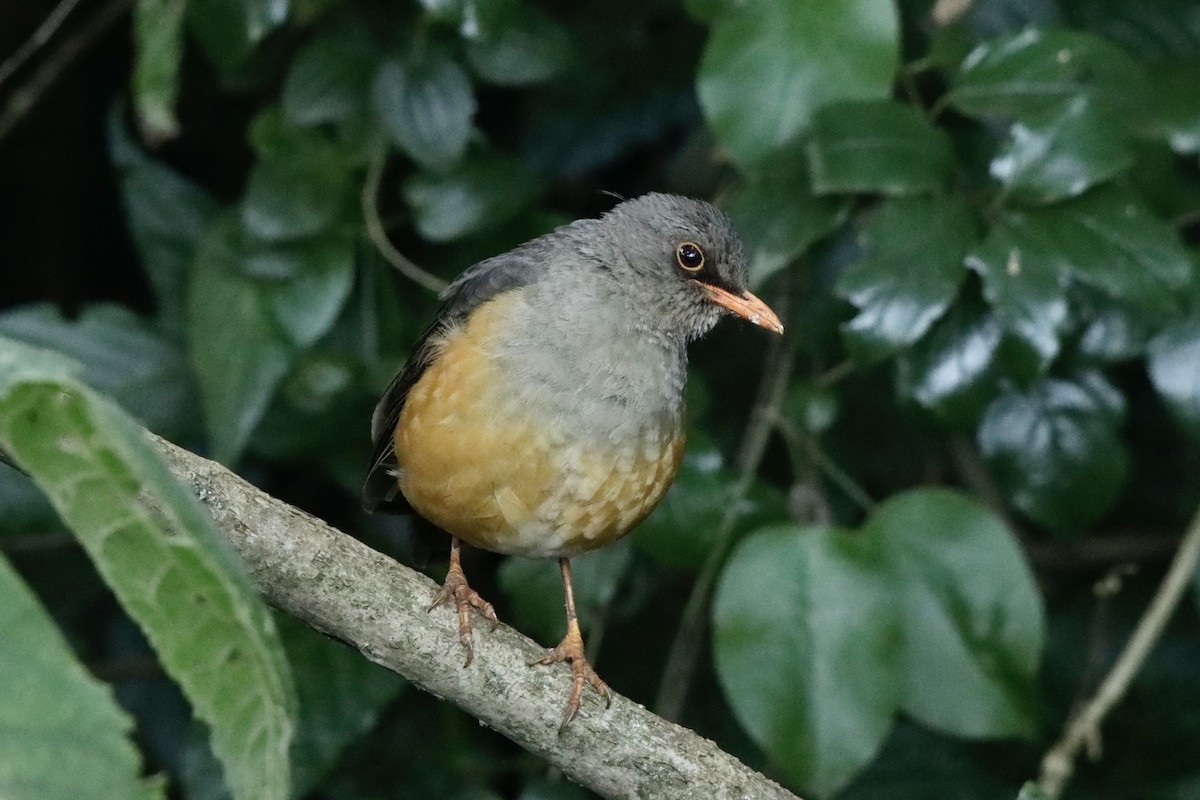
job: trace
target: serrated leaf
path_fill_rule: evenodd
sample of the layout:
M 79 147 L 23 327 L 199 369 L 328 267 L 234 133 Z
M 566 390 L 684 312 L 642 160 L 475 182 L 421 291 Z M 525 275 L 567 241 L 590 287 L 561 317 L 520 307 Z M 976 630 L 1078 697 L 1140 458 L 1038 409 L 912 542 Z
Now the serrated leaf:
M 1038 671 L 1045 637 L 1044 613 L 1037 587 L 1014 538 L 998 518 L 966 496 L 946 489 L 920 489 L 894 496 L 875 511 L 859 533 L 887 552 L 887 565 L 893 572 L 903 623 L 901 707 L 918 721 L 954 735 L 977 738 L 1032 734 Z
M 1148 84 L 1144 70 L 1129 54 L 1110 42 L 1088 33 L 1058 29 L 1028 28 L 1017 33 L 988 40 L 974 49 L 960 67 L 945 101 L 965 114 L 1016 117 L 1053 113 L 1064 104 L 1085 93 L 1093 102 L 1113 110 L 1123 110 L 1134 117 L 1146 111 Z
M 464 35 L 467 39 L 466 55 L 474 71 L 486 81 L 502 86 L 522 86 L 546 81 L 558 74 L 567 64 L 571 43 L 565 29 L 537 8 L 521 0 L 490 0 L 492 1 L 470 6 L 475 16 Z
M 1176 421 L 1191 436 L 1200 438 L 1200 316 L 1193 315 L 1164 329 L 1150 343 L 1147 366 L 1151 380 Z
M 440 50 L 428 50 L 422 59 L 386 60 L 378 70 L 372 87 L 372 100 L 375 112 L 392 142 L 426 169 L 443 170 L 455 164 L 463 155 L 471 132 L 476 103 L 470 81 L 461 68 Z
M 239 273 L 245 253 L 236 221 L 227 216 L 218 221 L 200 246 L 189 289 L 188 322 L 189 357 L 200 388 L 200 397 L 214 458 L 226 464 L 236 461 L 296 354 L 276 321 L 265 285 Z
M 908 195 L 935 191 L 947 184 L 953 164 L 949 139 L 944 132 L 929 125 L 914 108 L 889 100 L 834 103 L 814 111 L 811 134 L 805 147 L 812 172 L 814 190 L 817 194 L 869 192 L 891 195 Z
M 325 25 L 318 27 L 313 36 L 297 53 L 288 72 L 282 89 L 281 108 L 286 119 L 296 125 L 307 126 L 339 122 L 366 112 L 369 101 L 369 87 L 380 58 L 380 54 L 366 29 L 353 15 L 346 14 Z
M 913 346 L 900 362 L 900 390 L 953 427 L 973 427 L 994 395 L 1000 374 L 996 364 L 1002 341 L 1003 329 L 995 315 L 958 303 L 932 329 L 923 339 Z
M 115 407 L 63 375 L 52 354 L 3 339 L 0 343 L 0 445 L 47 493 L 63 521 L 73 530 L 108 586 L 148 638 L 166 671 L 178 682 L 199 717 L 211 728 L 214 747 L 238 800 L 287 800 L 289 779 L 288 750 L 292 734 L 293 697 L 290 675 L 270 616 L 238 562 L 219 538 L 213 523 L 190 494 L 171 475 L 138 426 Z
M 187 433 L 194 430 L 193 422 L 197 410 L 194 398 L 195 389 L 182 347 L 166 339 L 148 324 L 123 307 L 106 304 L 88 306 L 76 320 L 68 321 L 53 307 L 46 305 L 23 306 L 0 315 L 0 335 L 35 346 L 52 349 L 71 357 L 82 365 L 81 378 L 96 390 L 110 397 L 152 430 L 161 433 Z
M 889 95 L 899 57 L 899 26 L 897 10 L 891 0 L 828 0 L 820 4 L 795 0 L 764 0 L 753 3 L 730 4 L 714 17 L 697 76 L 697 92 L 703 112 L 718 137 L 743 166 L 750 166 L 794 139 L 808 126 L 816 108 L 831 102 L 856 99 L 881 99 Z
M 208 194 L 176 172 L 147 156 L 126 134 L 118 113 L 110 114 L 108 130 L 110 152 L 119 174 L 126 218 L 144 269 L 154 291 L 161 325 L 175 333 L 183 324 L 188 269 L 199 241 L 209 226 L 217 210 L 217 204 Z
M 1009 501 L 1030 518 L 1055 531 L 1070 534 L 1079 533 L 1104 515 L 1115 504 L 1128 472 L 1129 457 L 1116 432 L 1119 421 L 1100 399 L 1080 382 L 1045 378 L 1026 393 L 1006 392 L 993 401 L 986 412 L 977 433 L 980 450 Z
M 498 226 L 509 220 L 529 204 L 541 189 L 537 180 L 518 160 L 495 155 L 479 155 L 461 162 L 444 174 L 415 174 L 403 184 L 403 194 L 414 213 L 416 226 L 422 237 L 435 242 L 448 241 Z
M 180 127 L 174 111 L 179 91 L 179 77 L 183 48 L 183 25 L 186 0 L 140 0 L 135 7 L 133 24 L 135 52 L 132 80 L 132 95 L 140 129 L 145 137 L 152 142 L 165 140 L 176 136 Z
M 748 269 L 751 285 L 759 285 L 805 251 L 815 242 L 830 232 L 845 216 L 846 204 L 836 199 L 816 197 L 812 192 L 805 160 L 799 150 L 788 150 L 771 157 L 760 167 L 747 173 L 744 181 L 728 200 L 727 210 L 749 248 Z
M 48 613 L 4 558 L 0 556 L 0 641 L 0 685 L 7 689 L 0 693 L 0 795 L 7 800 L 106 800 L 113 797 L 146 800 L 165 797 L 162 782 L 141 780 L 141 759 L 130 739 L 134 721 L 118 706 L 109 687 L 93 678 L 77 659 Z
M 855 535 L 829 529 L 786 526 L 763 529 L 743 539 L 729 558 L 717 588 L 713 611 L 715 664 L 721 685 L 736 716 L 753 738 L 793 779 L 824 797 L 837 789 L 874 756 L 891 726 L 899 692 L 899 677 L 894 667 L 899 654 L 900 631 L 893 586 L 876 543 Z
M 1047 203 L 1079 195 L 1091 187 L 1126 171 L 1134 162 L 1129 136 L 1115 110 L 1100 107 L 1089 95 L 1081 94 L 1065 101 L 1052 111 L 1026 114 L 1011 126 L 1007 143 L 990 163 L 990 174 L 1005 186 L 1007 195 L 1017 200 L 1034 203 Z
M 510 600 L 514 616 L 520 627 L 548 645 L 557 644 L 565 628 L 562 581 L 558 564 L 552 560 L 509 558 L 501 566 L 498 573 L 499 584 Z M 632 548 L 626 540 L 616 544 L 571 558 L 572 581 L 580 625 L 587 631 L 590 623 L 613 599 L 631 561 Z
M 295 739 L 292 750 L 294 768 L 293 793 L 296 798 L 306 795 L 336 763 L 346 748 L 375 727 L 385 709 L 407 685 L 402 678 L 365 658 L 357 651 L 342 643 L 326 637 L 290 617 L 277 615 L 281 637 L 294 677 L 298 702 Z
M 947 309 L 964 277 L 963 258 L 976 239 L 975 222 L 963 204 L 947 197 L 893 199 L 880 210 L 865 233 L 867 257 L 847 268 L 838 281 L 835 291 L 858 308 L 858 315 L 842 328 L 848 346 L 857 360 L 874 362 L 916 342 Z

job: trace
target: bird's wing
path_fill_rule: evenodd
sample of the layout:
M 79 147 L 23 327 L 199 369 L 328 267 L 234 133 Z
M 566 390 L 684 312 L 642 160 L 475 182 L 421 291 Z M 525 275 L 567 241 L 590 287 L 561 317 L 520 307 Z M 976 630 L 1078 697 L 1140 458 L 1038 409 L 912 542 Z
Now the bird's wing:
M 435 320 L 420 337 L 411 357 L 393 381 L 376 407 L 372 417 L 371 435 L 374 442 L 374 450 L 363 491 L 363 506 L 368 511 L 408 512 L 410 508 L 399 491 L 395 472 L 398 466 L 393 445 L 394 431 L 409 392 L 433 361 L 436 353 L 436 334 L 465 320 L 474 309 L 501 293 L 523 287 L 538 278 L 547 263 L 546 242 L 534 240 L 512 251 L 480 262 L 467 270 L 441 293 L 444 303 Z

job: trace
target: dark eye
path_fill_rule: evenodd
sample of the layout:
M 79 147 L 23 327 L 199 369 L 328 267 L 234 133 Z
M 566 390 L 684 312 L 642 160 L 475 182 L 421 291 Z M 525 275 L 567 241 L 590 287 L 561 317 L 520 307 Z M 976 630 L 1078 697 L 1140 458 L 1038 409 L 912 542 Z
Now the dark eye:
M 705 255 L 701 248 L 693 242 L 685 242 L 679 245 L 676 254 L 678 263 L 681 268 L 690 272 L 698 272 L 704 267 L 705 261 Z

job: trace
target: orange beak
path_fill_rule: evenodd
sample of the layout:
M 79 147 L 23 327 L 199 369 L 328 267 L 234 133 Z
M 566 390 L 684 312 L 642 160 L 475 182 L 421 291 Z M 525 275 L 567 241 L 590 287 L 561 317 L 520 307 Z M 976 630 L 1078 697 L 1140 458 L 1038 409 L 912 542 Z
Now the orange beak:
M 775 313 L 760 299 L 748 291 L 744 291 L 740 296 L 713 285 L 693 280 L 705 293 L 711 301 L 753 324 L 780 334 L 784 332 L 783 324 Z

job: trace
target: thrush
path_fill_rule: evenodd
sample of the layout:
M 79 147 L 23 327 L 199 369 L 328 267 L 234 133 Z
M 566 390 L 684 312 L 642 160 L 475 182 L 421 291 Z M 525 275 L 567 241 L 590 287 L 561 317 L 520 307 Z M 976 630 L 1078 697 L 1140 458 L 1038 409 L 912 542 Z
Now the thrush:
M 501 554 L 558 559 L 565 594 L 566 634 L 537 664 L 569 663 L 573 677 L 562 728 L 577 715 L 586 683 L 611 703 L 611 692 L 587 660 L 574 601 L 569 559 L 620 539 L 651 512 L 675 477 L 683 451 L 687 344 L 708 332 L 725 313 L 782 334 L 783 325 L 769 307 L 746 289 L 746 267 L 742 244 L 726 214 L 706 202 L 656 192 L 622 202 L 598 218 L 577 220 L 469 268 L 443 292 L 444 305 L 376 407 L 371 424 L 375 448 L 363 494 L 366 510 L 414 511 L 450 535 L 450 567 L 432 606 L 454 602 L 466 667 L 472 661 L 472 610 L 495 623 L 495 610 L 469 585 L 460 563 L 463 543 Z

